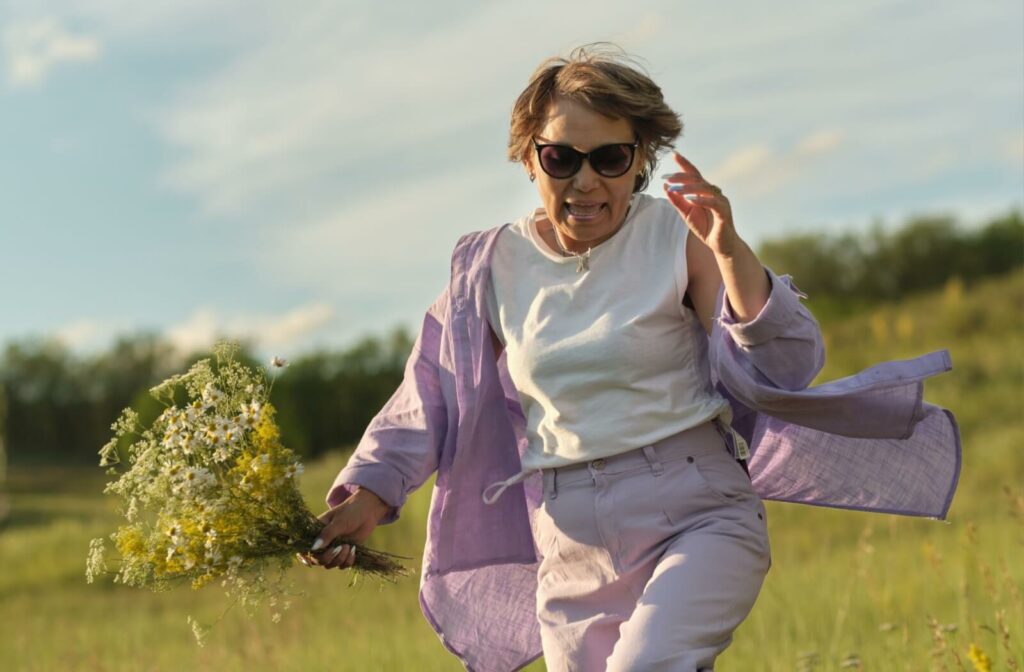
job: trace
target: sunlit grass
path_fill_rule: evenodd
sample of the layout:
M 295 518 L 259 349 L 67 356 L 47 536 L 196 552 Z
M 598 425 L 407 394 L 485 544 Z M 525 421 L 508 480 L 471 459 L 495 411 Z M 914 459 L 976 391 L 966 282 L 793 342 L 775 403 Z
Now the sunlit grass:
M 720 670 L 972 670 L 971 644 L 991 658 L 994 670 L 1024 669 L 1024 442 L 1024 275 L 963 290 L 953 289 L 826 327 L 830 347 L 825 379 L 843 375 L 884 358 L 907 357 L 945 346 L 952 351 L 955 371 L 928 382 L 927 398 L 954 410 L 963 429 L 964 463 L 961 484 L 947 523 L 789 505 L 768 504 L 774 563 L 758 604 L 719 663 Z M 102 471 L 50 467 L 14 468 L 9 475 L 13 513 L 0 538 L 0 670 L 186 670 L 190 672 L 245 670 L 460 670 L 421 616 L 416 598 L 418 575 L 382 587 L 370 580 L 349 588 L 349 574 L 296 567 L 292 574 L 301 592 L 278 625 L 270 623 L 270 609 L 248 618 L 240 611 L 230 611 L 215 628 L 205 648 L 197 648 L 185 620 L 188 613 L 206 621 L 216 619 L 226 603 L 216 588 L 156 594 L 103 583 L 86 585 L 83 566 L 90 538 L 111 532 L 118 522 L 113 500 L 101 497 Z M 426 486 L 411 499 L 398 523 L 378 529 L 370 539 L 376 547 L 415 558 L 408 563 L 418 569 L 430 491 Z M 315 512 L 322 509 L 322 496 L 345 458 L 338 453 L 308 465 L 302 480 L 304 494 Z

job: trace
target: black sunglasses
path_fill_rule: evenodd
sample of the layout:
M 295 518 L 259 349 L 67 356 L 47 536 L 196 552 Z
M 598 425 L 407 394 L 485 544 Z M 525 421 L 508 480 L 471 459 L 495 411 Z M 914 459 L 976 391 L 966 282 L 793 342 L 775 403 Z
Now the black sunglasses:
M 582 168 L 583 161 L 587 160 L 596 173 L 604 177 L 613 178 L 624 175 L 631 168 L 639 141 L 631 143 L 617 143 L 600 146 L 587 153 L 580 152 L 570 146 L 558 144 L 540 144 L 534 141 L 534 145 L 540 166 L 547 175 L 557 179 L 564 179 L 572 177 Z

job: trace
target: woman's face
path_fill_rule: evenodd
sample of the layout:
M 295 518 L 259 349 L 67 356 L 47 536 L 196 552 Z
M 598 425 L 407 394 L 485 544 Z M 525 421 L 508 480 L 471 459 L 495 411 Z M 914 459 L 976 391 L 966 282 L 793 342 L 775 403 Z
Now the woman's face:
M 638 150 L 628 171 L 619 177 L 607 178 L 595 172 L 588 161 L 584 161 L 579 171 L 569 178 L 561 179 L 550 177 L 538 166 L 536 152 L 531 150 L 527 164 L 528 171 L 536 176 L 536 184 L 548 217 L 558 228 L 567 244 L 574 242 L 587 244 L 572 246 L 581 249 L 601 243 L 616 232 L 624 220 L 632 195 L 636 177 L 642 166 L 642 158 Z M 616 143 L 632 143 L 637 139 L 630 123 L 624 118 L 610 119 L 584 105 L 557 96 L 551 106 L 545 123 L 534 139 L 538 144 L 563 144 L 585 153 L 601 146 Z

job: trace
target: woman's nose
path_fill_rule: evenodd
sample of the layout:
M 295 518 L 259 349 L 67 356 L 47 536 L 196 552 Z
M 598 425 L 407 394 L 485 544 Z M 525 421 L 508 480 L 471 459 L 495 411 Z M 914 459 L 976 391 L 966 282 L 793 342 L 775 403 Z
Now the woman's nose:
M 583 192 L 589 191 L 596 187 L 600 177 L 593 169 L 588 161 L 584 161 L 579 171 L 573 177 L 573 187 L 577 190 Z

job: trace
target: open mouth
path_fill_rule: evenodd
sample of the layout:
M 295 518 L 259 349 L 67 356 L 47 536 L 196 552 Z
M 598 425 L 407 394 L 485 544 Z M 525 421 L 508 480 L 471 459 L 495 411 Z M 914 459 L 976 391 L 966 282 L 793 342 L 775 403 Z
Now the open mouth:
M 581 222 L 589 221 L 597 218 L 606 206 L 602 203 L 574 203 L 566 202 L 565 208 L 568 215 Z

